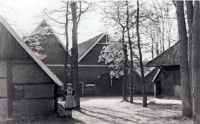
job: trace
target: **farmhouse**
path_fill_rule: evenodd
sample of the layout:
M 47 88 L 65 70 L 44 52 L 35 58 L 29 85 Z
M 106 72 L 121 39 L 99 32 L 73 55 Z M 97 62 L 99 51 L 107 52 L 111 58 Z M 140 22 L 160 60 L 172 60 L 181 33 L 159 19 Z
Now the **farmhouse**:
M 111 68 L 103 62 L 98 62 L 99 56 L 103 47 L 104 46 L 108 44 L 107 42 L 108 40 L 108 34 L 104 33 L 103 33 L 99 35 L 98 35 L 93 38 L 89 39 L 89 40 L 82 43 L 78 44 L 78 48 L 79 76 L 79 84 L 81 84 L 79 88 L 81 88 L 78 90 L 81 90 L 81 94 L 88 95 L 122 95 L 122 84 L 120 80 L 121 79 L 114 78 L 110 78 L 110 74 Z
M 35 56 L 34 54 L 10 26 L 3 17 L 0 16 L 0 63 L 0 85 L 1 83 L 0 92 L 0 118 L 6 118 L 10 116 L 33 115 L 38 115 L 50 113 L 57 112 L 57 87 L 63 85 L 63 84 L 56 75 L 51 72 L 48 67 L 46 67 L 44 63 Z
M 109 34 L 105 33 L 103 33 L 99 35 L 82 43 L 78 44 L 78 48 L 79 74 L 79 85 L 79 91 L 81 91 L 81 94 L 86 95 L 122 95 L 123 86 L 122 79 L 123 77 L 118 79 L 116 78 L 111 78 L 110 76 L 110 72 L 113 68 L 109 68 L 109 65 L 105 65 L 105 62 L 98 62 L 101 51 L 104 46 L 108 45 L 108 40 Z M 133 80 L 134 90 L 134 94 L 141 94 L 141 77 L 140 73 L 138 69 L 134 69 L 132 74 Z M 153 87 L 152 83 L 147 85 L 146 84 L 147 93 L 149 94 L 153 94 Z M 128 82 L 130 82 L 130 73 L 128 76 Z M 150 76 L 152 74 L 152 70 L 148 72 Z
M 78 70 L 79 76 L 78 93 L 81 95 L 122 95 L 122 79 L 112 78 L 111 80 L 110 75 L 111 68 L 103 62 L 98 63 L 99 56 L 103 47 L 107 45 L 108 45 L 108 36 L 110 36 L 106 33 L 102 33 L 82 43 L 78 44 L 78 58 L 79 66 L 78 64 L 79 69 Z M 44 40 L 41 45 L 44 49 L 44 53 L 48 56 L 46 58 L 42 59 L 42 60 L 51 71 L 63 82 L 64 82 L 64 65 L 65 51 L 65 47 L 53 30 L 48 23 L 44 20 L 43 20 L 33 32 L 32 35 L 37 33 L 41 33 L 45 36 Z M 133 73 L 134 82 L 132 83 L 135 85 L 134 92 L 136 94 L 141 94 L 141 77 L 138 71 L 134 70 Z M 153 94 L 153 88 L 152 84 L 149 83 L 146 87 L 147 90 L 149 94 Z M 46 27 L 48 27 L 50 34 L 46 35 L 42 30 L 45 30 Z M 68 66 L 69 68 L 68 73 L 70 73 L 70 54 L 69 56 Z M 59 86 L 59 92 L 62 93 L 63 87 L 61 90 Z M 68 82 L 70 82 L 70 78 L 68 76 Z
M 163 96 L 170 96 L 181 97 L 181 92 L 180 73 L 180 42 L 177 42 L 177 43 L 165 51 L 154 59 L 147 63 L 147 66 L 152 67 L 157 67 L 160 69 L 155 76 L 153 80 L 155 86 L 154 87 L 154 94 L 156 97 Z

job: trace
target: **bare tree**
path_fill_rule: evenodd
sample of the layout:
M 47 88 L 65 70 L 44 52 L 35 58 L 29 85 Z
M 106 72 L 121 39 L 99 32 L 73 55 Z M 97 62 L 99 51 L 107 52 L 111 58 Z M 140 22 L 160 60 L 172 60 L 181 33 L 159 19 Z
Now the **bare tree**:
M 157 56 L 161 53 L 166 49 L 166 44 L 168 44 L 168 49 L 175 40 L 176 42 L 175 38 L 176 26 L 173 26 L 174 20 L 175 22 L 175 18 L 174 16 L 170 16 L 170 13 L 172 13 L 174 7 L 172 2 L 171 1 L 161 0 L 163 1 L 158 0 L 154 1 L 149 5 L 150 7 L 151 8 L 146 10 L 150 12 L 149 13 L 148 19 L 146 25 L 147 32 L 147 36 L 149 37 L 152 42 L 153 50 L 151 50 L 152 54 L 152 57 L 154 57 L 154 50 Z
M 72 81 L 74 85 L 74 87 L 76 94 L 75 99 L 77 103 L 77 109 L 80 110 L 80 100 L 79 95 L 77 91 L 78 91 L 77 87 L 78 81 L 78 52 L 77 37 L 77 31 L 78 27 L 77 18 L 77 14 L 76 10 L 77 6 L 77 2 L 71 2 L 70 7 L 71 5 L 72 19 L 73 24 L 72 33 L 72 63 L 73 71 L 72 75 L 73 75 Z
M 66 47 L 65 62 L 64 66 L 65 70 L 65 79 L 64 88 L 66 88 L 67 81 L 68 82 L 70 82 L 66 79 L 68 79 L 68 71 L 67 73 L 68 68 L 67 63 L 68 65 L 68 59 L 69 51 L 68 53 L 69 39 L 69 32 L 68 32 L 70 24 L 72 23 L 72 45 L 71 54 L 72 52 L 70 59 L 71 57 L 71 81 L 74 85 L 74 87 L 76 94 L 75 100 L 77 101 L 77 109 L 80 110 L 80 102 L 79 93 L 77 88 L 78 80 L 78 54 L 77 39 L 77 35 L 78 25 L 81 20 L 82 14 L 88 11 L 91 6 L 91 3 L 84 2 L 85 1 L 73 2 L 67 1 L 62 1 L 64 4 L 65 5 L 59 8 L 60 9 L 55 9 L 49 12 L 44 11 L 44 12 L 50 19 L 59 24 L 64 25 L 65 29 L 65 33 L 61 34 L 66 36 Z M 55 14 L 62 15 L 55 18 L 51 17 L 51 14 Z M 65 22 L 62 22 L 62 18 L 65 17 Z M 71 10 L 70 12 L 69 8 L 69 4 L 70 4 Z M 84 8 L 82 4 L 84 3 Z M 76 18 L 75 16 L 76 14 Z M 76 24 L 75 22 L 76 20 Z
M 188 47 L 187 36 L 185 20 L 184 16 L 184 12 L 183 1 L 178 1 L 176 2 L 177 14 L 178 26 L 179 38 L 180 42 L 181 40 L 180 49 L 180 67 L 181 81 L 181 85 L 182 103 L 182 112 L 183 116 L 191 117 L 192 115 L 192 105 L 191 100 L 190 83 L 189 69 L 188 64 Z
M 128 101 L 127 96 L 127 83 L 128 67 L 128 61 L 127 46 L 125 42 L 126 19 L 125 21 L 124 19 L 126 18 L 124 14 L 125 13 L 122 8 L 125 6 L 124 2 L 116 1 L 114 2 L 110 2 L 111 5 L 109 6 L 104 7 L 106 8 L 101 8 L 103 7 L 96 5 L 102 10 L 103 10 L 106 19 L 111 21 L 113 21 L 108 24 L 115 26 L 113 25 L 115 25 L 120 33 L 121 37 L 120 36 L 120 40 L 122 43 L 124 56 L 124 60 L 123 62 L 124 66 L 123 79 L 123 101 Z M 118 33 L 117 31 L 116 33 Z M 108 9 L 109 8 L 111 9 Z M 113 22 L 115 23 L 112 23 Z
M 66 5 L 66 17 L 65 30 L 66 42 L 66 46 L 65 50 L 66 48 L 65 55 L 65 62 L 64 66 L 65 70 L 65 76 L 64 80 L 65 78 L 64 85 L 64 89 L 67 89 L 67 83 L 69 82 L 68 79 L 68 70 L 67 72 L 68 69 L 67 64 L 68 66 L 68 61 L 69 51 L 68 53 L 69 42 L 68 29 L 69 21 L 68 17 L 69 19 L 69 2 L 67 2 Z M 63 94 L 63 100 L 65 100 L 65 96 Z
M 199 61 L 200 55 L 200 48 L 199 50 L 200 44 L 200 39 L 199 35 L 200 31 L 200 13 L 199 9 L 200 9 L 199 5 L 199 1 L 195 1 L 194 4 L 194 14 L 192 28 L 192 59 L 191 63 L 192 75 L 192 79 L 194 87 L 194 124 L 199 124 L 200 122 L 200 99 L 199 101 L 200 87 L 199 83 L 200 77 L 200 65 Z
M 193 18 L 193 14 L 194 10 L 192 1 L 185 1 L 187 9 L 187 15 L 188 31 L 188 59 L 189 57 L 188 61 L 189 60 L 188 62 L 189 68 L 190 84 L 191 94 L 192 106 L 193 106 L 194 106 L 193 97 L 193 92 L 192 92 L 194 88 L 193 86 L 192 75 L 192 66 L 191 68 L 192 64 L 191 66 L 192 54 L 192 28 Z M 191 107 L 193 108 L 194 108 L 194 107 Z
M 139 26 L 139 9 L 140 11 L 139 7 L 140 8 L 139 4 L 139 0 L 137 0 L 137 14 L 136 23 L 137 21 L 136 29 L 138 41 L 138 45 L 139 55 L 140 61 L 141 75 L 142 90 L 143 98 L 143 107 L 147 107 L 147 100 L 145 86 L 144 72 L 142 59 L 142 55 L 140 43 L 140 39 Z
M 126 14 L 127 18 L 126 23 L 127 32 L 128 36 L 128 40 L 130 52 L 131 63 L 130 68 L 130 73 L 131 77 L 130 75 L 131 80 L 130 85 L 130 103 L 133 103 L 133 79 L 132 75 L 133 67 L 133 56 L 132 43 L 130 37 L 130 33 L 129 22 L 130 24 L 129 20 L 130 22 L 129 17 L 129 5 L 127 0 L 126 3 L 127 10 L 125 11 L 127 11 Z

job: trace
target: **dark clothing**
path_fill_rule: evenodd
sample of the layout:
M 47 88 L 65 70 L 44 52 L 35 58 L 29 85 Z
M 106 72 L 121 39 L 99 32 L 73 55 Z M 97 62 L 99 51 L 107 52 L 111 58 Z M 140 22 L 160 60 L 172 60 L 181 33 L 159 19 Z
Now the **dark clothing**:
M 74 89 L 70 89 L 72 90 L 72 95 L 75 95 L 75 93 Z M 67 89 L 66 89 L 64 94 L 67 95 L 69 95 L 67 93 Z

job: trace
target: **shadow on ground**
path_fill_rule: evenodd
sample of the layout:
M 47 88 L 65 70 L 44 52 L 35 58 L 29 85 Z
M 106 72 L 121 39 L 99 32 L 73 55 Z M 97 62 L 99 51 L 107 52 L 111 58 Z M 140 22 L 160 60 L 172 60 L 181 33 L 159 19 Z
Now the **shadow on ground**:
M 140 124 L 136 121 L 138 120 L 133 121 L 128 119 L 124 117 L 121 117 L 113 115 L 112 114 L 99 112 L 86 109 L 81 109 L 84 110 L 84 111 L 79 111 L 81 112 L 81 113 L 86 115 L 87 116 L 93 117 L 103 121 L 106 122 L 118 124 L 122 124 L 120 123 L 114 122 L 107 119 L 110 118 L 119 119 L 125 122 L 129 121 L 130 122 L 134 123 L 135 124 Z M 98 114 L 101 116 L 96 116 L 93 114 Z M 86 111 L 91 113 L 89 114 L 85 112 L 83 112 Z M 105 116 L 107 117 L 101 117 L 102 115 Z M 103 108 L 98 108 L 101 109 Z
M 53 116 L 53 117 L 42 118 L 38 118 L 34 119 L 35 118 L 23 119 L 11 120 L 7 121 L 4 123 L 2 121 L 2 124 L 85 124 L 86 123 L 82 121 L 74 118 L 62 117 L 57 116 Z

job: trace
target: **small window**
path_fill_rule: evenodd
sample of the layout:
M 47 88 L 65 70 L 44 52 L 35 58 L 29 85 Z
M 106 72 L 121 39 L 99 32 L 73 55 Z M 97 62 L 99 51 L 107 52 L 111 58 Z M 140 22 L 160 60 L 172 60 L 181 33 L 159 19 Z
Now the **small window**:
M 95 83 L 93 82 L 90 82 L 86 83 L 86 90 L 95 90 Z
M 133 86 L 133 89 L 136 89 L 136 86 Z M 129 88 L 131 87 L 127 85 L 128 89 Z

